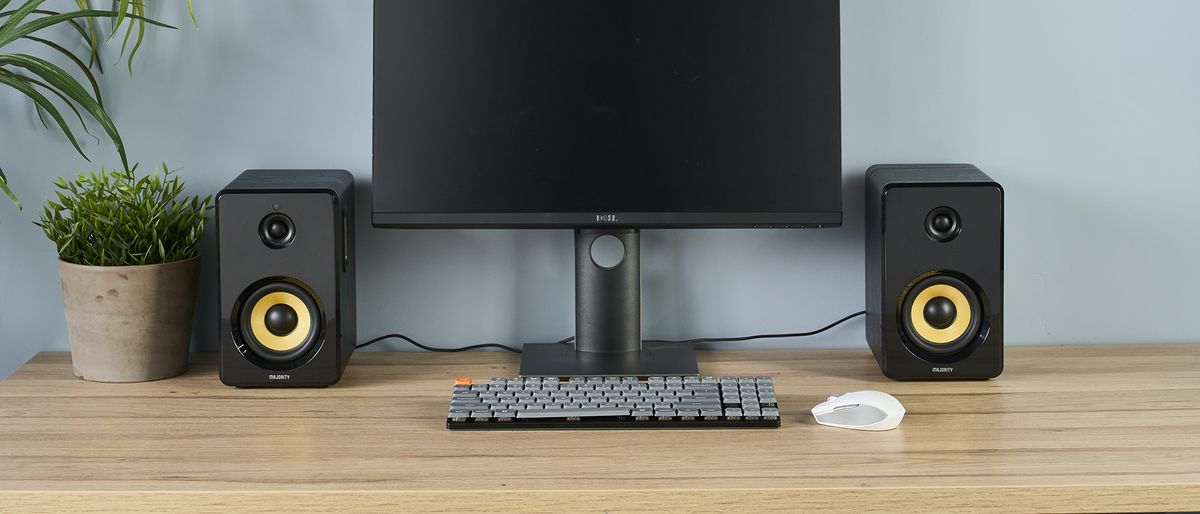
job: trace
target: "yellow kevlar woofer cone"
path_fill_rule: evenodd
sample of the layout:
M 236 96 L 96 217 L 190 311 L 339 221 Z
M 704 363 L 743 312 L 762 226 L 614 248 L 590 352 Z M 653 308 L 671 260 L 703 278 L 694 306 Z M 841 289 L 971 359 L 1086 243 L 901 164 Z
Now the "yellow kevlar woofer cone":
M 263 296 L 254 304 L 250 317 L 251 334 L 261 345 L 271 350 L 282 352 L 293 350 L 305 343 L 311 329 L 312 317 L 304 301 L 295 295 L 288 292 L 276 291 Z M 295 315 L 295 323 L 291 330 L 281 335 L 277 335 L 275 331 L 267 327 L 269 311 L 278 306 L 286 306 Z
M 966 332 L 973 314 L 970 304 L 963 293 L 957 289 L 945 284 L 937 284 L 920 291 L 914 300 L 909 315 L 914 329 L 922 338 L 931 343 L 938 344 L 950 343 L 958 339 Z M 947 299 L 953 304 L 955 315 L 951 324 L 944 328 L 938 328 L 932 325 L 926 318 L 926 309 L 931 301 L 942 298 Z
M 907 289 L 898 313 L 902 329 L 910 342 L 923 351 L 941 356 L 951 354 L 963 349 L 975 341 L 981 330 L 984 313 L 978 296 L 974 289 L 962 280 L 951 275 L 937 274 L 920 280 Z
M 266 282 L 251 288 L 246 293 L 237 313 L 241 339 L 249 350 L 258 358 L 274 364 L 292 363 L 309 353 L 319 342 L 323 317 L 317 298 L 304 285 L 288 280 L 281 279 Z

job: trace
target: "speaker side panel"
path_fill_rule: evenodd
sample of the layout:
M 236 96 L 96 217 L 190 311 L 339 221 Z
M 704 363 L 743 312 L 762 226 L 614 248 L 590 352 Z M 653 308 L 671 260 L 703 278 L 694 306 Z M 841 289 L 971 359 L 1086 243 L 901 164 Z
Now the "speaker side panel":
M 883 244 L 883 186 L 880 181 L 881 176 L 877 171 L 878 167 L 872 167 L 868 172 L 865 203 L 866 210 L 865 227 L 865 254 L 866 296 L 865 300 L 866 320 L 866 336 L 868 345 L 877 361 L 886 374 L 887 358 L 887 345 L 883 333 L 883 325 L 884 307 L 882 297 L 882 282 L 885 259 Z
M 338 317 L 339 323 L 340 371 L 348 364 L 357 342 L 356 292 L 355 217 L 355 208 L 353 187 L 349 187 L 341 196 L 338 205 L 341 215 L 338 237 L 340 242 L 338 249 L 341 260 L 339 287 Z

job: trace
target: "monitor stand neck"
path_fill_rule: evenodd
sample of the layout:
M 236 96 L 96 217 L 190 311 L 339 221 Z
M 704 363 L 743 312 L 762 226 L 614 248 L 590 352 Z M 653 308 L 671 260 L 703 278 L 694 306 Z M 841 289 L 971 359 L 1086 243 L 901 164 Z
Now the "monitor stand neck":
M 524 344 L 520 374 L 524 376 L 639 376 L 696 375 L 698 370 L 693 349 L 689 344 L 642 343 L 640 316 L 640 232 L 636 229 L 600 228 L 575 230 L 576 308 L 576 344 Z

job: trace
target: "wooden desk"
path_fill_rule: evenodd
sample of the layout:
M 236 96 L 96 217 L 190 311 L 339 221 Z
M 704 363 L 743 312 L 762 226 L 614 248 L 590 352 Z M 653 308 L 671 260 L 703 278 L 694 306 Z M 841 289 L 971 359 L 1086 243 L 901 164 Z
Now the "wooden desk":
M 478 379 L 514 374 L 518 360 L 511 354 L 476 352 L 463 354 L 363 353 L 356 355 L 341 385 L 324 390 L 237 390 L 218 383 L 214 355 L 198 355 L 189 374 L 157 383 L 106 386 L 74 379 L 67 354 L 41 353 L 0 385 L 0 510 L 219 510 L 328 511 L 332 509 L 454 511 L 487 510 L 564 511 L 825 509 L 855 511 L 902 509 L 1110 511 L 1200 509 L 1200 345 L 1011 347 L 1005 373 L 993 382 L 903 383 L 884 380 L 867 350 L 701 351 L 701 372 L 714 375 L 773 374 L 785 416 L 781 430 L 449 432 L 443 426 L 452 376 L 469 375 Z M 807 411 L 827 395 L 861 389 L 888 390 L 905 404 L 909 412 L 899 429 L 878 434 L 817 426 Z

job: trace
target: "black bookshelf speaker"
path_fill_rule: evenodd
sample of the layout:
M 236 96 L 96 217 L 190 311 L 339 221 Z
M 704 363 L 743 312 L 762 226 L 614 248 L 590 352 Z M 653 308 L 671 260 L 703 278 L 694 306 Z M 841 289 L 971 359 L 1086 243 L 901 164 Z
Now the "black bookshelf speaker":
M 919 165 L 876 165 L 867 171 L 866 268 L 867 341 L 885 376 L 898 380 L 987 379 L 998 376 L 1003 369 L 1003 187 L 970 164 L 923 164 Z
M 338 382 L 353 352 L 356 334 L 355 301 L 353 175 L 343 170 L 247 170 L 217 194 L 216 209 L 219 275 L 220 351 L 220 378 L 224 384 L 241 387 L 300 386 L 328 386 Z

